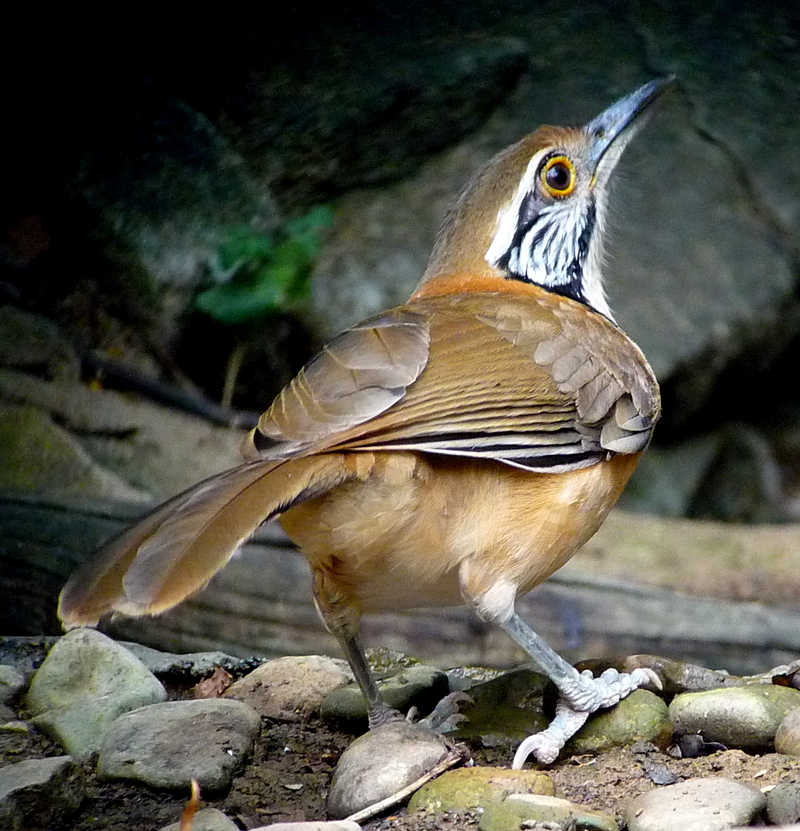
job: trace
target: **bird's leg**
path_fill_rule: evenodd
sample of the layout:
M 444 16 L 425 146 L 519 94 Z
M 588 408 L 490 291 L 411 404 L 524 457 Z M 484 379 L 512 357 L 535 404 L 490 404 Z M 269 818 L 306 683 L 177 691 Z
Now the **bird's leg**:
M 498 577 L 489 559 L 476 559 L 464 561 L 459 572 L 462 595 L 467 603 L 481 619 L 498 624 L 524 649 L 559 689 L 559 698 L 555 717 L 547 729 L 524 740 L 514 757 L 513 768 L 521 768 L 530 753 L 541 763 L 552 763 L 568 739 L 581 728 L 591 713 L 598 709 L 614 705 L 638 687 L 646 683 L 660 685 L 653 671 L 636 669 L 629 674 L 610 669 L 595 679 L 589 671 L 580 673 L 560 656 L 532 629 L 517 614 L 515 608 L 517 585 L 514 581 Z
M 401 720 L 405 718 L 402 714 L 386 702 L 379 690 L 371 669 L 368 664 L 360 639 L 356 633 L 344 633 L 340 634 L 333 632 L 337 637 L 346 657 L 360 689 L 367 702 L 369 728 L 372 729 L 383 724 Z
M 314 597 L 317 610 L 327 630 L 336 637 L 343 651 L 357 683 L 367 703 L 369 729 L 384 724 L 405 719 L 402 714 L 386 702 L 379 690 L 358 635 L 359 610 L 352 603 L 348 603 L 341 594 L 333 591 L 330 578 L 323 571 L 316 571 L 314 577 Z
M 531 752 L 539 762 L 547 764 L 553 762 L 568 739 L 580 729 L 592 712 L 616 704 L 640 686 L 654 684 L 660 687 L 660 683 L 652 671 L 645 669 L 636 669 L 631 673 L 620 673 L 613 669 L 608 669 L 595 679 L 589 670 L 580 673 L 560 656 L 513 611 L 507 619 L 496 622 L 529 654 L 556 686 L 560 694 L 556 709 L 556 716 L 547 729 L 524 740 L 515 754 L 513 767 L 520 769 Z

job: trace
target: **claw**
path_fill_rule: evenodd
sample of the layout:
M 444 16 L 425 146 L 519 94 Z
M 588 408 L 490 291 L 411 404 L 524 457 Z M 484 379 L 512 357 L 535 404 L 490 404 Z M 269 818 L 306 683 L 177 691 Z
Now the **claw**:
M 428 727 L 438 733 L 450 732 L 456 729 L 461 722 L 467 720 L 467 716 L 457 711 L 460 705 L 466 703 L 474 703 L 472 698 L 465 693 L 460 691 L 449 694 L 440 700 L 432 712 L 425 718 L 418 721 L 420 725 Z
M 545 730 L 526 738 L 520 745 L 516 751 L 512 765 L 512 769 L 521 769 L 529 755 L 533 754 L 538 762 L 542 764 L 551 764 L 556 758 L 568 739 L 578 731 L 588 719 L 589 713 L 575 711 L 561 698 L 557 705 L 555 718 Z
M 638 668 L 629 673 L 620 673 L 611 667 L 595 679 L 589 669 L 577 674 L 566 683 L 562 685 L 554 719 L 546 729 L 525 739 L 517 749 L 512 765 L 513 769 L 521 769 L 530 754 L 543 764 L 551 764 L 566 743 L 584 724 L 592 712 L 615 705 L 636 689 L 643 686 L 661 689 L 661 682 L 655 672 L 648 668 Z

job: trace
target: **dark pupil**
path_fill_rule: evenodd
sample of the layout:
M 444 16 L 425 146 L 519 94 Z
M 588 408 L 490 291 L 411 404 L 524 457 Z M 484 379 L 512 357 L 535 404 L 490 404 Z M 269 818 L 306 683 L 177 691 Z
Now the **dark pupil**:
M 548 185 L 555 190 L 564 190 L 569 186 L 571 173 L 568 167 L 561 163 L 556 163 L 546 171 L 546 180 Z

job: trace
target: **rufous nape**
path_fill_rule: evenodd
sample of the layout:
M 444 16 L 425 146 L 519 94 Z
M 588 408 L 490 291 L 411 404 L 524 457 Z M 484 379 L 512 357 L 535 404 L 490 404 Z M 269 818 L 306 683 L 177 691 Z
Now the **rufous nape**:
M 513 762 L 519 768 L 530 754 L 549 763 L 593 711 L 615 704 L 640 685 L 657 681 L 651 671 L 580 673 L 559 656 L 516 614 L 515 601 L 560 568 L 596 531 L 620 495 L 652 435 L 661 408 L 658 383 L 641 351 L 616 325 L 603 290 L 603 246 L 610 178 L 622 153 L 669 82 L 660 78 L 644 85 L 580 128 L 542 127 L 492 158 L 463 190 L 447 212 L 424 275 L 409 301 L 347 330 L 326 346 L 277 397 L 244 443 L 245 462 L 174 497 L 113 540 L 71 577 L 60 598 L 60 616 L 66 627 L 95 624 L 105 614 L 145 615 L 163 612 L 201 588 L 263 522 L 276 517 L 310 562 L 316 604 L 326 628 L 337 637 L 366 699 L 371 727 L 400 716 L 381 697 L 357 634 L 362 613 L 466 604 L 483 620 L 498 624 L 529 654 L 560 691 L 555 717 L 548 728 L 522 742 Z

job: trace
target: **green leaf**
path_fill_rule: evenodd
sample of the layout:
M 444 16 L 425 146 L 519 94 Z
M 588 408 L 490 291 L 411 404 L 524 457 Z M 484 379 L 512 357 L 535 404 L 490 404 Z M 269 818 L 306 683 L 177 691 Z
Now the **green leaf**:
M 198 294 L 194 300 L 198 309 L 224 323 L 233 325 L 257 320 L 271 313 L 281 312 L 306 300 L 310 291 L 310 278 L 314 260 L 319 252 L 322 232 L 332 223 L 332 211 L 326 206 L 319 206 L 304 216 L 288 221 L 271 237 L 247 228 L 236 229 L 217 251 L 217 264 L 221 273 L 234 276 L 225 283 L 218 284 Z

